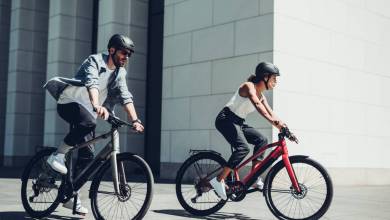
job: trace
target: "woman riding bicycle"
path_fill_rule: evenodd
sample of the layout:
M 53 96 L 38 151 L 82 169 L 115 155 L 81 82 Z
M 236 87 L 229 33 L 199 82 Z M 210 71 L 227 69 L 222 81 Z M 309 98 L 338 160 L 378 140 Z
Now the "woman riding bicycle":
M 276 85 L 277 81 L 276 77 L 280 75 L 279 70 L 274 64 L 267 62 L 260 62 L 256 68 L 255 75 L 252 74 L 247 81 L 240 85 L 240 86 L 233 96 L 217 116 L 215 124 L 217 129 L 225 138 L 234 150 L 225 167 L 219 175 L 211 180 L 210 183 L 220 197 L 226 200 L 227 198 L 224 180 L 235 167 L 246 157 L 249 152 L 248 143 L 253 144 L 255 153 L 261 147 L 267 144 L 267 139 L 255 129 L 245 123 L 245 119 L 248 114 L 256 110 L 273 125 L 279 129 L 286 126 L 275 114 L 269 105 L 263 93 L 264 91 L 273 89 Z M 256 166 L 263 159 L 263 155 L 252 163 L 252 168 Z M 262 182 L 259 176 L 257 183 L 258 188 L 262 186 Z

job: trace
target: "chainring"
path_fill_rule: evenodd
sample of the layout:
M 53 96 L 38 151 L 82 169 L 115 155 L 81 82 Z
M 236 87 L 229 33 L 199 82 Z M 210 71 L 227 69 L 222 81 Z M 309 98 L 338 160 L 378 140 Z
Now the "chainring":
M 240 181 L 235 181 L 231 182 L 229 181 L 225 183 L 229 186 L 229 188 L 227 194 L 228 194 L 228 198 L 233 201 L 236 202 L 242 201 L 246 196 L 246 192 L 245 185 Z

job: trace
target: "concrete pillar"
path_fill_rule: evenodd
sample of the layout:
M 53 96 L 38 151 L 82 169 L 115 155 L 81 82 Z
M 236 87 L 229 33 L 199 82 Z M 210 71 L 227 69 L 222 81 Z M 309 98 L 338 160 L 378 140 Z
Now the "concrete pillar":
M 49 24 L 48 45 L 47 62 L 47 74 L 46 78 L 49 79 L 55 76 L 68 77 L 73 77 L 79 66 L 83 62 L 86 57 L 90 55 L 92 46 L 93 0 L 71 0 L 67 1 L 55 0 L 50 1 Z M 61 142 L 68 131 L 69 125 L 58 116 L 56 109 L 56 102 L 50 94 L 46 92 L 44 139 L 45 145 L 54 146 L 58 146 Z
M 6 100 L 7 94 L 6 96 L 7 86 L 8 61 L 8 57 L 4 52 L 4 56 L 0 56 L 0 167 L 3 163 L 4 145 L 5 123 Z M 0 0 L 0 51 L 8 51 L 9 47 L 9 40 L 10 24 L 11 2 L 10 0 Z
M 46 79 L 46 58 L 47 46 L 48 18 L 49 0 L 31 1 L 13 0 L 11 7 L 11 18 L 10 37 L 9 58 L 7 90 L 7 100 L 5 142 L 4 149 L 4 166 L 22 166 L 25 162 L 25 158 L 34 153 L 34 146 L 43 144 L 44 93 L 42 85 Z
M 121 0 L 115 1 L 105 0 L 101 0 L 99 6 L 98 42 L 97 51 L 106 53 L 107 49 L 107 43 L 109 39 L 113 34 L 118 33 L 127 35 L 135 42 L 135 52 L 130 58 L 129 63 L 127 68 L 128 72 L 127 79 L 127 83 L 130 91 L 134 96 L 134 101 L 137 112 L 142 121 L 145 121 L 146 78 L 147 43 L 148 11 L 148 1 L 144 0 Z M 122 130 L 121 135 L 121 151 L 130 151 L 142 155 L 144 154 L 144 135 L 134 134 L 131 133 L 127 130 Z M 117 106 L 116 111 L 122 118 L 126 119 L 120 106 Z

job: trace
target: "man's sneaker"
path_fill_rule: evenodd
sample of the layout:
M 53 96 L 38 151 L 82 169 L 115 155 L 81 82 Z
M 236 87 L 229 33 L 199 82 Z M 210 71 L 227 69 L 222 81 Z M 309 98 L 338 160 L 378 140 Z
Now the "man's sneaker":
M 225 185 L 223 181 L 219 182 L 216 177 L 211 180 L 210 181 L 211 186 L 213 187 L 216 192 L 218 196 L 224 200 L 228 199 L 227 198 L 226 192 Z
M 52 153 L 47 160 L 47 162 L 53 170 L 54 170 L 62 174 L 66 174 L 67 173 L 67 169 L 65 165 L 65 154 L 57 153 Z
M 84 215 L 88 214 L 88 209 L 82 206 L 81 203 L 81 201 L 78 197 L 76 207 L 76 213 L 80 215 Z M 63 207 L 69 209 L 73 210 L 74 200 L 73 198 L 71 199 L 67 202 L 63 204 Z

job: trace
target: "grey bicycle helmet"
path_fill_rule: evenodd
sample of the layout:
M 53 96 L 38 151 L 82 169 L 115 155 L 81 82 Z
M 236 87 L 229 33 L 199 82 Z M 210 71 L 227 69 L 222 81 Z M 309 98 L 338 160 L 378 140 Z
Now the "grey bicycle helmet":
M 124 35 L 118 34 L 114 34 L 110 39 L 108 43 L 107 48 L 109 49 L 112 47 L 116 49 L 116 50 L 125 49 L 129 50 L 132 52 L 134 52 L 134 48 L 135 48 L 133 41 L 128 37 Z

